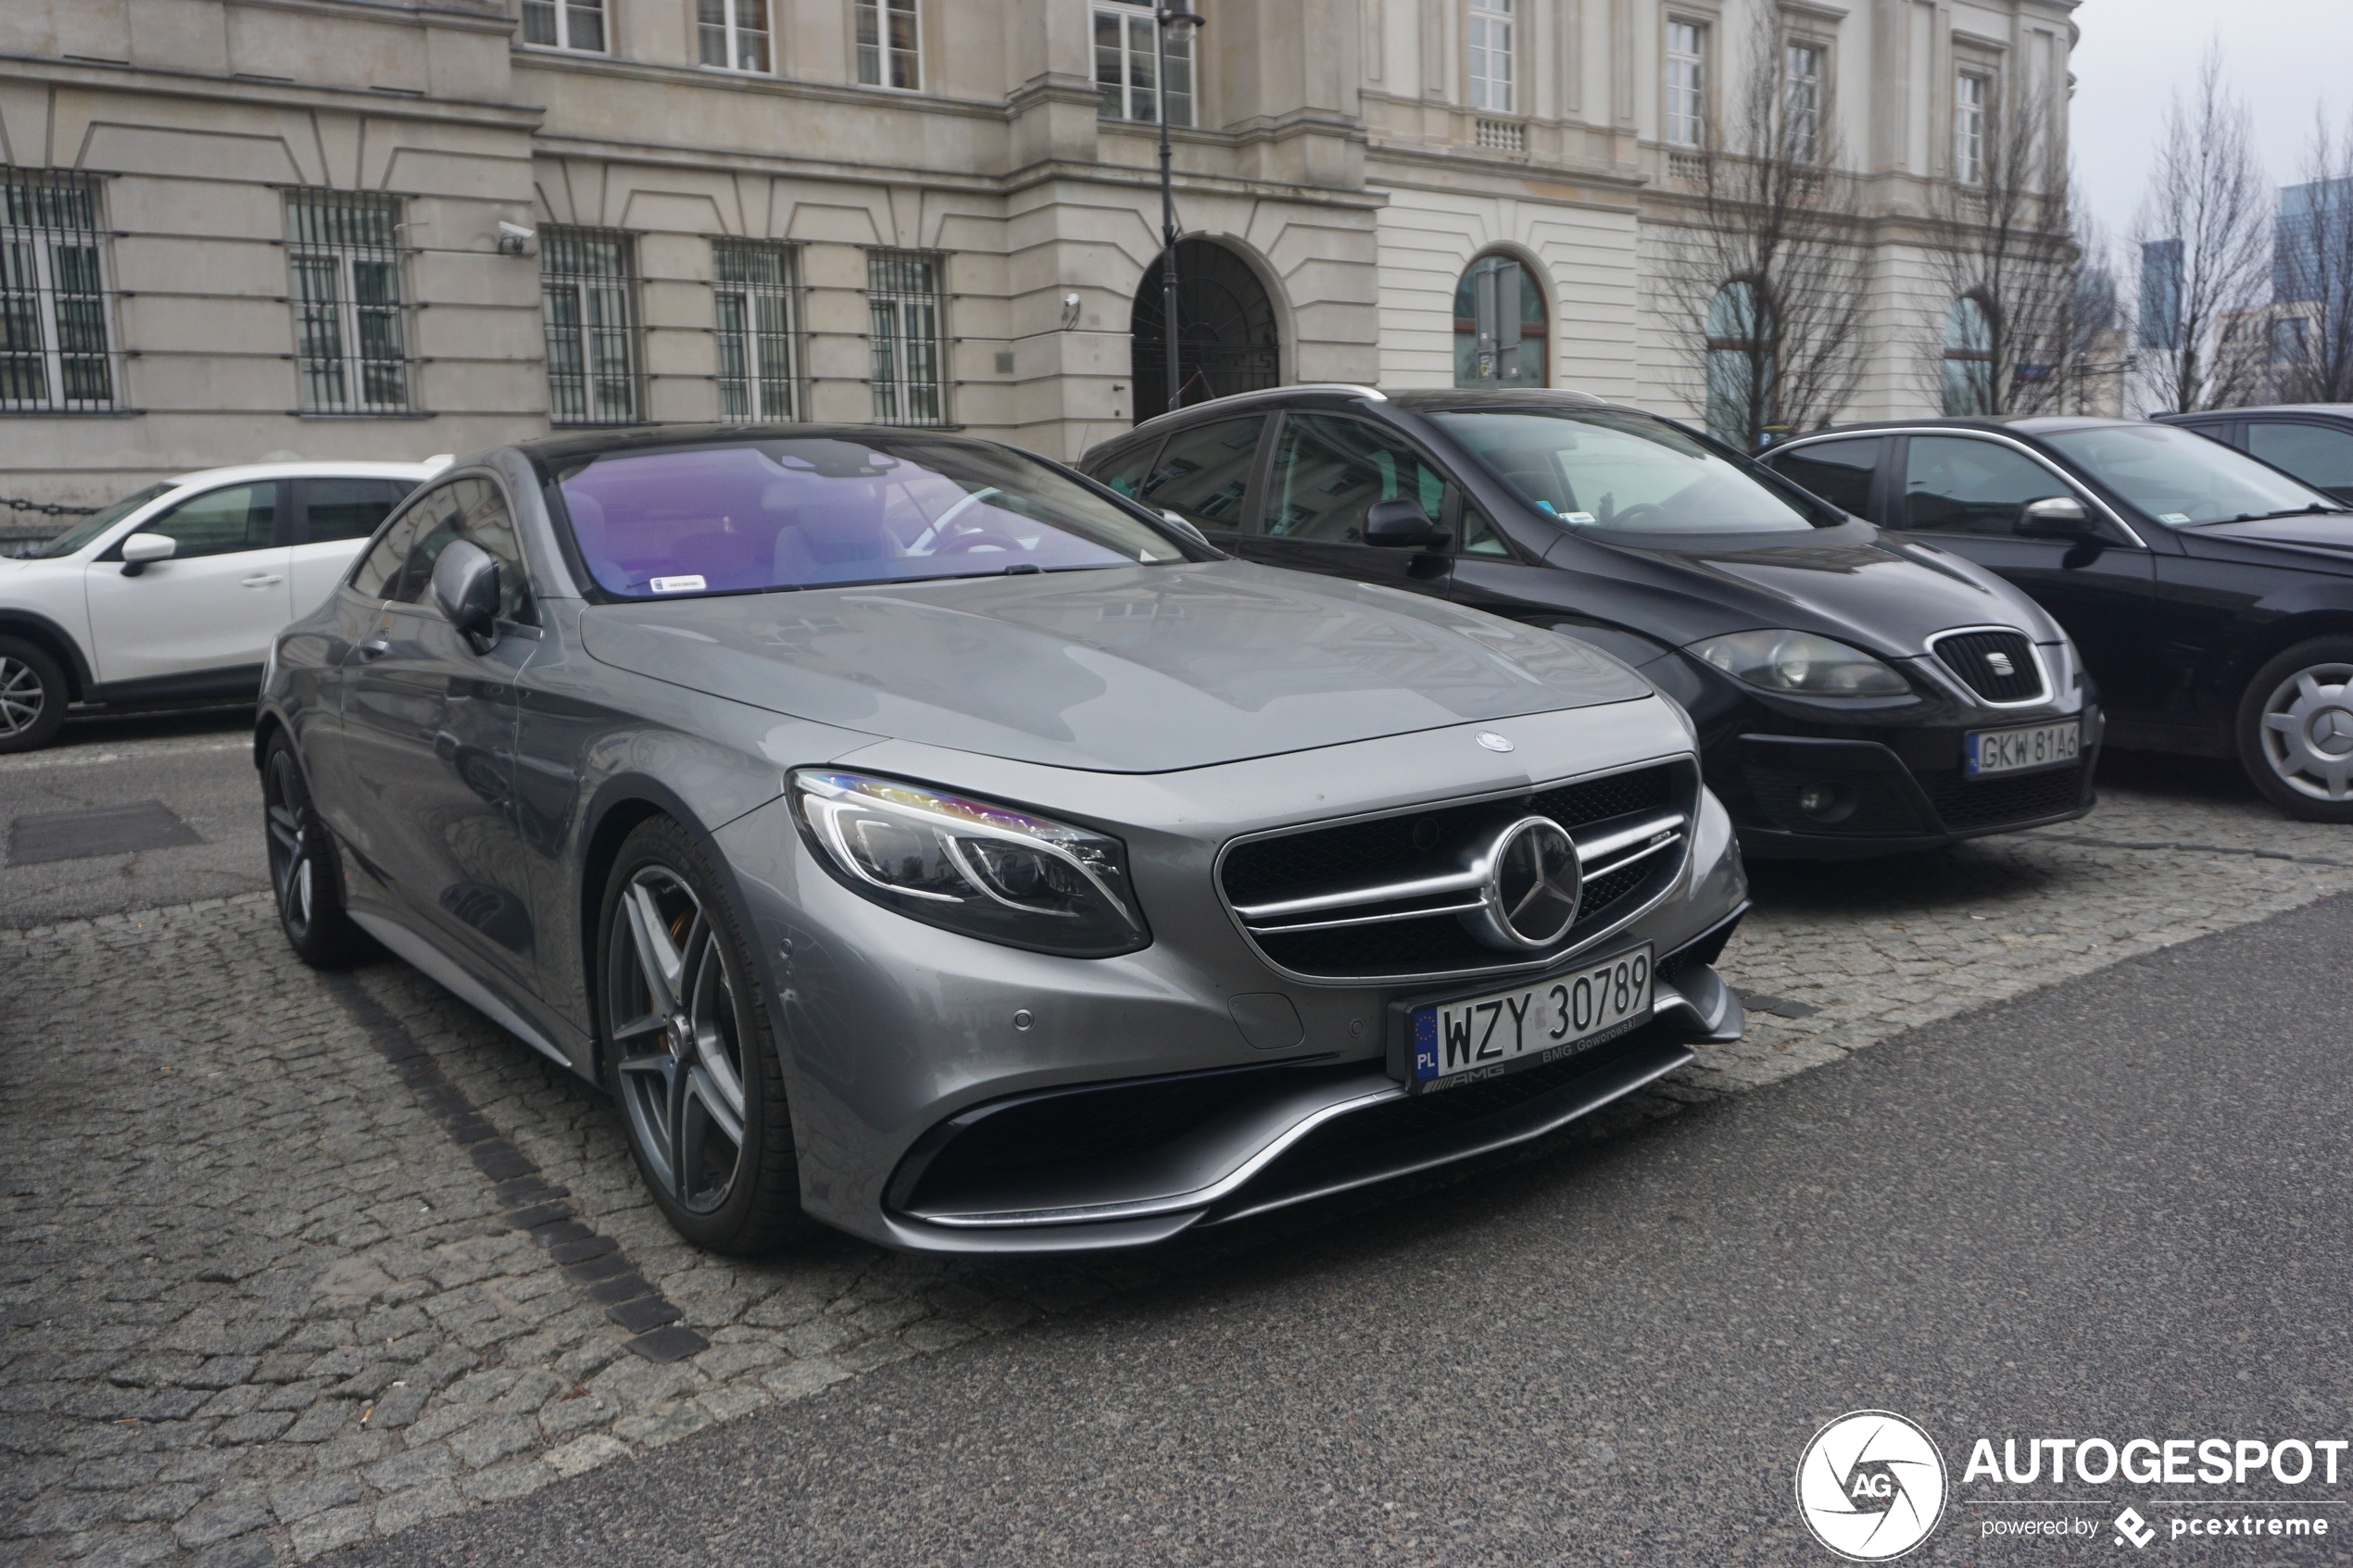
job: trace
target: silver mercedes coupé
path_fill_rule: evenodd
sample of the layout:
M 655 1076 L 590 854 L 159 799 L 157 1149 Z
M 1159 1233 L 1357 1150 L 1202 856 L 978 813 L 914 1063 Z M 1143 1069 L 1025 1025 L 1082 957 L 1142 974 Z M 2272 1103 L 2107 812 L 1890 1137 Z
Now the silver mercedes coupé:
M 550 1058 L 616 1095 L 646 1185 L 686 1238 L 728 1252 L 771 1248 L 821 1222 L 892 1247 L 944 1253 L 1132 1247 L 1535 1138 L 1691 1060 L 1690 1041 L 1738 1037 L 1743 1011 L 1710 967 L 1746 906 L 1727 816 L 1701 784 L 1686 717 L 1627 668 L 1584 645 L 1419 596 L 1256 567 L 1063 468 L 1000 445 L 924 430 L 741 426 L 571 435 L 484 451 L 445 471 L 390 517 L 325 605 L 276 639 L 256 734 L 282 925 L 304 960 L 335 964 L 381 943 Z M 1394 474 L 1327 475 L 1377 538 Z

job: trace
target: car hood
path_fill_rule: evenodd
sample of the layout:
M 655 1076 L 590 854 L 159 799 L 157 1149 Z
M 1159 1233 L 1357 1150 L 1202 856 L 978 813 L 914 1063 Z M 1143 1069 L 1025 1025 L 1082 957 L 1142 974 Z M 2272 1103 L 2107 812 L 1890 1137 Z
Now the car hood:
M 2186 549 L 2199 555 L 2237 555 L 2249 546 L 2296 551 L 2305 558 L 2296 564 L 2321 571 L 2353 571 L 2353 515 L 2330 513 L 2217 523 L 2176 530 Z
M 1610 619 L 1679 645 L 1737 631 L 1776 627 L 1813 632 L 1898 658 L 1921 654 L 1928 636 L 1955 626 L 2015 625 L 2038 641 L 2057 642 L 2064 633 L 2032 600 L 1973 562 L 1854 520 L 1836 527 L 1795 533 L 1642 537 L 1569 534 L 1547 554 L 1547 564 L 1574 571 L 1600 569 L 1600 557 L 1614 558 L 1612 575 L 1619 580 Z
M 830 725 L 987 755 L 1099 771 L 1153 773 L 1465 723 L 1646 697 L 1654 689 L 1622 664 L 1581 644 L 1409 593 L 1224 562 L 835 588 L 593 608 L 583 616 L 583 646 L 592 658 L 652 678 Z

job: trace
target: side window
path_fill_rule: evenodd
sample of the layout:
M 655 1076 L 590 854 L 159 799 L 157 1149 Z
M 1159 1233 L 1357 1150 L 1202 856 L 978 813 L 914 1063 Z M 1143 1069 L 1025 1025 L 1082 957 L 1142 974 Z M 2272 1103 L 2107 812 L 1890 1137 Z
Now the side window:
M 396 532 L 404 535 L 405 546 L 396 575 L 387 582 L 386 597 L 396 602 L 428 605 L 433 567 L 441 550 L 462 532 L 465 514 L 479 501 L 480 481 L 461 478 L 433 493 Z
M 1089 470 L 1092 477 L 1123 495 L 1132 499 L 1139 497 L 1162 444 L 1156 437 L 1114 453 Z
M 1243 510 L 1250 477 L 1265 420 L 1263 415 L 1223 421 L 1177 433 L 1169 438 L 1139 497 L 1147 505 L 1174 512 L 1203 529 L 1235 532 L 1246 527 Z
M 1341 544 L 1361 542 L 1364 513 L 1377 501 L 1402 496 L 1416 499 L 1434 516 L 1446 484 L 1445 477 L 1403 440 L 1372 424 L 1342 417 L 1296 413 L 1287 417 L 1272 470 L 1263 527 L 1267 535 Z
M 2353 432 L 2312 423 L 2249 422 L 2246 447 L 2253 456 L 2284 470 L 2342 502 L 2353 504 Z
M 1511 551 L 1490 518 L 1474 503 L 1466 496 L 1461 510 L 1459 526 L 1462 538 L 1459 553 L 1474 556 L 1504 558 L 1510 558 Z M 1433 518 L 1441 515 L 1438 509 L 1425 506 Z
M 328 478 L 299 481 L 305 498 L 304 509 L 306 542 L 313 543 L 368 538 L 388 514 L 414 486 L 403 480 Z
M 176 540 L 175 560 L 264 548 L 275 544 L 278 483 L 272 481 L 220 488 L 199 495 L 141 526 L 138 532 L 160 534 Z
M 1992 442 L 1967 438 L 1915 436 L 1909 442 L 1901 526 L 1919 531 L 2011 535 L 2021 507 L 2026 501 L 2071 493 L 2068 484 L 2032 458 Z
M 476 481 L 479 497 L 470 506 L 464 517 L 462 537 L 488 552 L 499 562 L 500 619 L 512 622 L 535 624 L 535 612 L 513 522 L 504 493 L 495 482 Z
M 434 519 L 447 508 L 456 482 L 434 487 L 417 499 L 365 554 L 349 583 L 354 592 L 371 598 L 397 598 L 402 571 L 420 533 L 432 526 Z
M 1768 465 L 1805 489 L 1849 513 L 1862 517 L 1870 517 L 1871 488 L 1884 442 L 1874 438 L 1819 442 L 1768 458 Z

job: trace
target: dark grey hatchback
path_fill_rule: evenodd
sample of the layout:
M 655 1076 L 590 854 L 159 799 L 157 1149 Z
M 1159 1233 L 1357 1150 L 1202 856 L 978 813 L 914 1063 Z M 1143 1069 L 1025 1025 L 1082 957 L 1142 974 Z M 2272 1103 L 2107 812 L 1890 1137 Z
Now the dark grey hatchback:
M 1568 634 L 1619 658 L 1683 704 L 1696 724 L 1706 781 L 1730 811 L 1747 856 L 1832 859 L 1894 853 L 2071 818 L 2088 811 L 2103 720 L 2066 632 L 2025 594 L 1969 561 L 1886 534 L 1694 431 L 1642 412 L 1569 392 L 1380 391 L 1310 384 L 1227 398 L 1157 418 L 1085 455 L 1080 467 L 1114 489 L 1192 523 L 1219 546 L 1248 558 L 1431 596 Z

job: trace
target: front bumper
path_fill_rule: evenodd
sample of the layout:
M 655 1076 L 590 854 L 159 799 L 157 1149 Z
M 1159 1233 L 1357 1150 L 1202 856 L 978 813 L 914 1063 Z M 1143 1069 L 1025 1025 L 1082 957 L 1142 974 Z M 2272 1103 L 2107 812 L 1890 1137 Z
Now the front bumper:
M 1214 869 L 1223 845 L 1281 825 L 1478 796 L 1519 782 L 1567 779 L 1690 752 L 1690 733 L 1668 704 L 1652 701 L 1437 731 L 1166 776 L 1088 774 L 884 742 L 838 764 L 950 784 L 1121 834 L 1156 940 L 1139 952 L 1093 960 L 1024 952 L 918 924 L 853 894 L 814 863 L 782 801 L 754 810 L 714 834 L 734 875 L 785 1063 L 806 1210 L 815 1218 L 888 1246 L 938 1252 L 1090 1250 L 1146 1244 L 1189 1227 L 1536 1136 L 1688 1060 L 1687 1039 L 1739 1035 L 1740 1008 L 1708 967 L 1744 904 L 1745 884 L 1729 816 L 1702 790 L 1683 866 L 1663 893 L 1623 927 L 1556 960 L 1562 970 L 1602 949 L 1642 942 L 1686 963 L 1660 966 L 1659 1022 L 1596 1054 L 1533 1100 L 1516 1093 L 1477 1127 L 1392 1128 L 1342 1158 L 1334 1141 L 1401 1114 L 1384 1035 L 1390 1002 L 1443 985 L 1310 980 L 1272 968 L 1220 898 Z M 973 1159 L 972 1126 L 1016 1129 L 1038 1121 L 1026 1162 Z M 1480 731 L 1507 727 L 1517 749 L 1506 759 L 1476 745 Z M 1070 1120 L 1050 1103 L 1100 1094 L 1089 1115 Z

